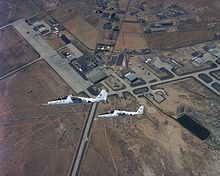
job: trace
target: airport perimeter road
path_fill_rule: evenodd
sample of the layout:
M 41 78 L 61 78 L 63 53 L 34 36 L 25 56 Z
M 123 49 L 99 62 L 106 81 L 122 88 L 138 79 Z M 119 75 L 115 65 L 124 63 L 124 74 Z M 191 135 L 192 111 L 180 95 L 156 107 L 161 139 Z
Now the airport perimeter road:
M 32 64 L 33 64 L 38 61 L 42 59 L 41 57 L 28 63 L 24 65 L 19 67 L 20 68 L 15 69 L 12 71 L 0 77 L 0 81 L 1 80 L 8 77 L 9 76 L 27 67 Z
M 70 87 L 77 93 L 87 90 L 87 89 L 92 83 L 83 79 L 69 64 L 68 60 L 63 58 L 45 41 L 37 32 L 32 29 L 32 27 L 25 22 L 23 18 L 12 23 L 12 25 L 26 40 L 45 60 L 57 73 L 57 74 L 61 76 Z
M 128 85 L 125 80 L 124 80 L 115 73 L 114 74 L 113 70 L 111 74 L 117 78 L 124 84 L 126 85 L 126 88 L 127 89 L 121 90 L 120 90 L 114 93 L 121 93 L 125 91 L 128 91 L 133 94 L 133 90 L 135 89 L 147 87 L 148 87 L 150 90 L 152 86 L 156 86 L 162 84 L 172 83 L 184 80 L 184 79 L 191 78 L 191 77 L 196 79 L 197 80 L 202 84 L 211 90 L 211 91 L 220 96 L 220 92 L 219 92 L 210 85 L 214 82 L 219 82 L 214 78 L 212 76 L 213 82 L 209 83 L 206 83 L 199 78 L 198 75 L 202 73 L 209 75 L 210 72 L 220 70 L 220 66 L 216 67 L 218 68 L 214 68 L 206 70 L 200 71 L 193 73 L 188 74 L 181 76 L 175 75 L 175 77 L 170 79 L 162 80 L 152 83 L 147 83 L 147 84 L 134 87 L 127 86 Z
M 11 23 L 5 25 L 1 27 L 0 26 L 0 30 L 9 26 L 11 26 Z
M 69 174 L 69 176 L 75 176 L 79 175 L 80 168 L 82 159 L 83 159 L 84 153 L 85 152 L 88 141 L 90 134 L 92 125 L 94 118 L 98 105 L 98 103 L 93 103 L 95 104 L 92 104 L 87 118 L 83 129 L 79 144 L 78 149 L 77 147 L 77 152 L 74 159 L 72 165 L 71 163 L 71 168 Z
M 180 81 L 184 79 L 192 77 L 199 81 L 202 84 L 211 90 L 211 91 L 220 96 L 220 92 L 219 92 L 211 86 L 211 83 L 206 83 L 199 78 L 198 75 L 202 73 L 204 73 L 208 75 L 212 71 L 216 71 L 220 69 L 219 66 L 216 68 L 214 68 L 206 70 L 200 71 L 193 73 L 181 76 L 177 76 L 177 75 L 173 78 L 166 80 L 159 81 L 154 83 L 148 83 L 149 87 L 151 86 L 155 86 L 160 84 L 169 83 Z M 213 79 L 212 77 L 213 81 L 215 81 L 214 77 Z

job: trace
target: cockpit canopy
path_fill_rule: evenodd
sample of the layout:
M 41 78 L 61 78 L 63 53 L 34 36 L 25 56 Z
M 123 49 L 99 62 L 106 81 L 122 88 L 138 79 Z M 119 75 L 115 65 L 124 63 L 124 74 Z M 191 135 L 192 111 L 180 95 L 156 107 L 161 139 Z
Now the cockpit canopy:
M 108 114 L 113 114 L 115 110 L 110 110 L 109 109 Z
M 68 96 L 62 96 L 58 98 L 53 101 L 62 100 L 66 100 Z

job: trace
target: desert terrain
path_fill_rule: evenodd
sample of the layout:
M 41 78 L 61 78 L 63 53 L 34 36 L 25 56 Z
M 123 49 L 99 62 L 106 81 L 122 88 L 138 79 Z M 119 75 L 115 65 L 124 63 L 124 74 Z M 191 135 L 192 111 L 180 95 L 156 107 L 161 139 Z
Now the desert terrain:
M 18 0 L 14 1 L 10 0 L 1 0 L 0 3 L 0 16 L 1 14 L 0 26 L 3 26 L 16 20 L 20 18 L 25 18 L 29 16 L 35 15 L 41 12 L 41 9 L 33 2 L 35 1 L 29 0 Z
M 166 100 L 159 104 L 155 103 L 156 106 L 169 115 L 174 116 L 178 115 L 178 109 L 180 108 L 184 109 L 184 112 L 191 116 L 195 119 L 201 124 L 211 131 L 212 137 L 206 140 L 207 143 L 218 148 L 220 147 L 219 138 L 219 134 L 220 132 L 218 128 L 219 122 L 220 102 L 220 98 L 214 94 L 208 89 L 203 85 L 196 80 L 192 78 L 185 80 L 180 82 L 167 85 L 166 84 L 155 87 L 156 88 L 161 88 L 167 91 L 168 96 Z
M 40 55 L 32 48 L 33 47 L 26 42 L 23 38 L 13 27 L 10 26 L 0 30 L 0 59 L 1 57 L 0 64 L 0 76 L 1 76 L 19 67 L 40 57 Z
M 219 87 L 220 71 L 218 67 L 220 62 L 217 58 L 220 51 L 219 36 L 220 0 L 131 0 L 116 0 L 107 2 L 95 0 L 16 0 L 1 0 L 0 5 L 0 13 L 1 17 L 0 28 L 0 136 L 0 176 L 67 176 L 77 166 L 78 175 L 87 176 L 203 176 L 220 176 L 220 170 L 220 101 L 219 94 L 208 89 L 213 83 L 205 83 L 199 76 L 198 80 L 191 77 L 186 78 L 182 75 L 212 68 L 210 76 L 217 88 Z M 91 105 L 51 106 L 44 105 L 49 101 L 67 95 L 93 97 L 101 89 L 105 89 L 110 92 L 106 103 L 100 102 L 94 117 L 88 115 Z M 185 114 L 210 132 L 207 138 L 201 139 L 185 127 L 178 120 Z M 144 105 L 145 110 L 143 115 L 133 116 L 117 116 L 121 118 L 98 119 L 97 115 L 115 109 L 130 111 L 136 111 L 140 105 Z M 65 43 L 69 42 L 82 52 L 83 56 L 81 62 L 70 62 L 75 68 L 69 67 L 70 61 L 75 57 L 67 57 L 67 52 L 75 56 L 75 49 L 71 49 Z M 38 21 L 45 21 L 50 27 L 51 33 L 47 34 L 40 32 L 41 27 L 32 30 Z M 103 72 L 107 77 L 100 80 L 93 86 L 80 77 L 90 78 L 97 71 L 94 77 L 99 77 Z M 167 93 L 159 92 L 165 99 L 158 103 L 153 99 L 154 89 L 162 89 Z M 21 17 L 28 23 L 27 30 L 18 24 L 25 24 L 18 21 L 16 30 L 9 24 Z M 64 80 L 72 86 L 82 81 L 82 91 L 78 95 Z M 193 60 L 194 55 L 200 57 L 205 60 L 200 64 Z M 131 80 L 145 80 L 139 85 Z M 131 78 L 122 73 L 133 73 Z M 41 39 L 45 40 L 53 49 L 47 46 Z M 18 33 L 19 29 L 27 41 Z M 70 41 L 64 39 L 61 35 L 65 35 Z M 118 62 L 123 54 L 122 64 Z M 171 76 L 165 71 L 160 68 L 171 72 Z M 208 77 L 208 72 L 202 75 Z M 76 162 L 78 154 L 80 161 Z M 92 126 L 86 127 L 91 122 Z M 89 129 L 87 134 L 84 129 Z M 63 74 L 58 75 L 56 71 Z M 77 150 L 82 146 L 82 150 Z M 89 71 L 80 71 L 84 69 Z M 33 47 L 28 42 L 32 43 Z
M 150 48 L 154 50 L 157 49 L 164 49 L 177 48 L 191 45 L 197 43 L 205 42 L 213 39 L 214 38 L 214 34 L 212 31 L 202 30 L 200 31 L 181 32 L 180 32 L 160 33 L 151 35 L 147 35 L 146 38 L 148 42 Z M 201 35 L 203 36 L 201 39 Z
M 59 107 L 42 106 L 41 104 L 45 103 L 49 100 L 68 94 L 74 94 L 74 92 L 46 63 L 42 60 L 6 79 L 0 82 L 0 92 L 1 98 L 0 107 L 1 111 L 0 128 L 1 133 L 0 140 L 0 158 L 1 156 L 0 172 L 2 176 L 13 175 L 26 176 L 33 175 L 67 175 L 72 160 L 75 152 L 80 135 L 83 123 L 88 111 L 89 106 Z
M 81 17 L 76 17 L 66 22 L 64 25 L 68 30 L 71 34 L 75 36 L 89 48 L 91 49 L 95 49 L 97 38 L 97 29 Z
M 91 138 L 88 146 L 88 150 L 85 158 L 81 172 L 81 175 L 130 175 L 166 175 L 210 175 L 215 176 L 219 175 L 218 164 L 220 157 L 216 151 L 212 151 L 206 144 L 197 138 L 188 131 L 182 127 L 174 120 L 157 111 L 153 115 L 147 114 L 145 116 L 137 117 L 130 117 L 122 119 L 117 119 L 95 120 Z M 111 101 L 113 107 L 130 110 L 134 110 L 139 106 L 133 102 L 126 100 L 117 100 L 120 102 Z M 108 109 L 106 105 L 98 107 L 101 109 Z
M 115 49 L 116 51 L 120 51 L 124 48 L 128 48 L 134 50 L 138 50 L 138 51 L 142 49 L 148 48 L 148 46 L 146 43 L 144 36 L 138 23 L 134 23 L 124 22 L 122 25 L 121 31 L 118 38 Z

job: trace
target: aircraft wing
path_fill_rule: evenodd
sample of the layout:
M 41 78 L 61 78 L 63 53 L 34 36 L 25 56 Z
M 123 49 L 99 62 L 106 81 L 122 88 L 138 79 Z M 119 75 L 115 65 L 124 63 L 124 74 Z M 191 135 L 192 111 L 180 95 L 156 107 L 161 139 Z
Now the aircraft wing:
M 107 112 L 102 114 L 99 114 L 98 117 L 114 117 L 118 116 L 117 112 L 115 110 L 111 110 Z
M 83 100 L 82 99 L 77 97 L 72 97 L 74 96 L 71 95 L 67 96 L 55 99 L 48 102 L 47 105 L 64 105 L 75 104 L 79 104 L 83 103 Z
M 138 110 L 135 112 L 128 111 L 124 111 L 116 110 L 108 111 L 108 113 L 106 113 L 98 115 L 98 117 L 102 118 L 103 117 L 110 117 L 108 118 L 113 117 L 125 116 L 129 116 L 142 115 L 144 112 L 144 106 L 142 106 L 144 105 L 140 106 Z
M 66 96 L 55 99 L 48 102 L 46 103 L 48 104 L 41 104 L 44 105 L 61 105 L 78 104 L 83 104 L 99 102 L 105 102 L 107 99 L 107 92 L 106 90 L 102 90 L 96 98 L 77 97 L 75 97 L 71 95 Z

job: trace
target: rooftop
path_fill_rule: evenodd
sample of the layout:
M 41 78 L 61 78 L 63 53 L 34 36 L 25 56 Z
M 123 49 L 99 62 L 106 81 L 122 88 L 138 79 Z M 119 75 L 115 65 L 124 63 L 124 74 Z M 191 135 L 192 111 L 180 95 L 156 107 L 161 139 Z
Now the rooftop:
M 106 77 L 107 79 L 107 76 L 103 71 L 98 68 L 99 69 L 95 69 L 92 71 L 87 75 L 88 77 L 91 81 L 92 82 L 95 84 L 105 79 Z
M 130 73 L 128 73 L 124 75 L 130 82 L 134 82 L 134 81 L 138 80 L 138 76 L 134 73 L 128 72 Z

